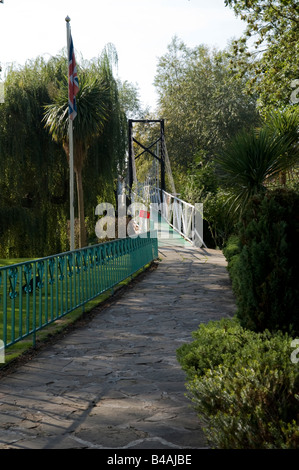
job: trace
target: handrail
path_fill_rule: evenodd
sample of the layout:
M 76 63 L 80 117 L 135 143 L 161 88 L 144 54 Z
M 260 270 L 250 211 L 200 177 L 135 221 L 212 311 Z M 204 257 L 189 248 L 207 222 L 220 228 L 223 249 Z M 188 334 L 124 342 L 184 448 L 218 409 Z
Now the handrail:
M 207 247 L 203 240 L 203 204 L 197 204 L 193 205 L 183 200 L 172 194 L 151 185 L 140 185 L 135 189 L 135 193 L 132 192 L 134 201 L 140 199 L 145 206 L 160 213 L 166 222 L 178 233 L 196 247 Z
M 163 202 L 161 205 L 161 215 L 175 231 L 194 245 L 199 247 L 203 246 L 207 248 L 206 244 L 204 243 L 202 234 L 203 230 L 202 216 L 203 208 L 203 204 L 197 204 L 193 205 L 184 201 L 176 196 L 169 193 L 163 190 L 162 195 Z
M 106 291 L 111 289 L 118 284 L 158 257 L 157 237 L 152 232 L 138 236 L 115 240 L 91 246 L 81 249 L 3 267 L 0 267 L 0 335 L 6 348 L 33 334 L 33 344 L 35 344 L 36 332 L 58 319 L 77 309 Z

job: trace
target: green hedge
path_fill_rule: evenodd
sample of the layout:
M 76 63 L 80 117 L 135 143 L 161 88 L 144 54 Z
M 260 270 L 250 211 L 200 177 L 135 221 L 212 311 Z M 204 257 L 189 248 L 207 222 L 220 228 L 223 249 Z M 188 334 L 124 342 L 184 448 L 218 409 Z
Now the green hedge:
M 223 320 L 202 325 L 193 333 L 194 341 L 189 344 L 185 344 L 177 350 L 177 358 L 187 376 L 187 395 L 191 399 L 198 414 L 208 441 L 212 447 L 221 448 L 246 449 L 282 448 L 291 449 L 299 447 L 299 398 L 297 394 L 299 389 L 299 365 L 291 362 L 291 355 L 294 350 L 291 346 L 292 337 L 280 332 L 272 334 L 268 331 L 258 333 L 242 328 L 237 320 Z
M 299 251 L 298 247 L 299 237 L 299 193 L 282 189 L 269 192 L 265 195 L 256 195 L 251 201 L 243 217 L 239 233 L 239 243 L 236 237 L 230 239 L 224 253 L 228 261 L 228 268 L 232 281 L 233 290 L 236 296 L 237 314 L 242 326 L 257 331 L 267 330 L 274 331 L 282 330 L 294 336 L 299 336 Z

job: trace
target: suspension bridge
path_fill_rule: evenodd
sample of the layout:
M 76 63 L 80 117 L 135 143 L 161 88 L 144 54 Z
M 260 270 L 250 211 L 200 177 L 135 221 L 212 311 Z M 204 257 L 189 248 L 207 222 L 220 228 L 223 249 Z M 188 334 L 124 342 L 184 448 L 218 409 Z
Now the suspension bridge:
M 161 134 L 153 146 L 143 145 L 142 152 L 150 152 L 160 164 L 160 179 L 151 173 L 141 185 L 137 182 L 136 159 L 131 147 L 129 167 L 129 201 L 131 206 L 137 203 L 139 234 L 90 247 L 15 265 L 0 268 L 0 297 L 3 349 L 5 353 L 23 341 L 30 340 L 37 347 L 13 367 L 0 368 L 0 448 L 40 448 L 63 449 L 69 448 L 116 449 L 195 449 L 207 447 L 200 424 L 185 395 L 185 377 L 176 360 L 176 348 L 192 339 L 192 333 L 201 323 L 232 316 L 235 306 L 226 269 L 226 263 L 221 251 L 208 249 L 204 243 L 200 226 L 201 210 L 181 200 L 175 192 L 166 191 L 167 155 L 164 144 L 164 123 L 160 120 Z M 105 292 L 115 293 L 108 300 L 94 308 L 65 334 L 41 345 L 37 336 L 45 327 L 58 322 L 76 309 L 84 309 L 89 302 Z M 126 279 L 133 279 L 124 289 L 118 288 Z M 130 145 L 135 140 L 130 122 Z M 160 153 L 152 151 L 160 142 Z

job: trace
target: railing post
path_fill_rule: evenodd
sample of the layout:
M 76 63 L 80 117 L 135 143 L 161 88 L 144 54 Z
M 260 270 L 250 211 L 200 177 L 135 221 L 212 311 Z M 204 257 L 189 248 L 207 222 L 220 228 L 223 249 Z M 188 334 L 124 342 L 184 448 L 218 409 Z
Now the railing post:
M 130 195 L 129 197 L 131 197 L 131 192 L 133 184 L 133 164 L 132 160 L 133 156 L 133 144 L 132 125 L 132 120 L 130 119 L 128 123 L 129 125 L 129 136 L 128 134 L 129 142 L 129 152 L 128 169 L 129 173 L 128 176 L 128 180 Z
M 164 125 L 164 121 L 162 118 L 161 123 L 161 191 L 165 191 L 166 190 L 165 173 L 165 135 L 164 133 L 165 129 Z
M 157 239 L 152 239 L 148 231 L 147 240 L 143 237 L 120 239 L 104 243 L 74 251 L 0 268 L 0 303 L 2 322 L 0 326 L 0 337 L 6 348 L 29 336 L 32 338 L 33 346 L 36 347 L 36 335 L 39 330 L 81 306 L 84 312 L 84 305 L 104 292 L 110 290 L 114 292 L 115 286 L 155 259 L 154 256 L 157 252 Z

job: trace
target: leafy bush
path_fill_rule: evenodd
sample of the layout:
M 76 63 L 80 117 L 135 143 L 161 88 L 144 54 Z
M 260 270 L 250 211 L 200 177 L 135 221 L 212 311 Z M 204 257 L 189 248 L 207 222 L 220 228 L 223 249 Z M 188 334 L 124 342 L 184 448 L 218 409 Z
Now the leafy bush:
M 209 193 L 215 194 L 218 189 L 218 183 L 214 163 L 211 161 L 204 162 L 205 155 L 201 152 L 195 157 L 195 161 L 187 173 L 187 176 L 185 170 L 181 168 L 180 173 L 176 176 L 176 180 L 178 180 L 179 184 L 180 195 L 182 199 L 192 204 L 202 202 Z
M 176 176 L 179 181 L 179 187 L 180 198 L 192 204 L 199 203 L 203 203 L 203 238 L 208 247 L 215 248 L 221 248 L 234 229 L 236 220 L 235 214 L 230 212 L 228 202 L 231 197 L 231 193 L 223 190 L 219 186 L 218 176 L 215 170 L 215 164 L 211 161 L 204 162 L 205 157 L 204 152 L 199 152 L 195 159 L 196 161 L 187 174 L 187 176 L 185 171 L 181 170 L 181 174 Z
M 235 293 L 238 310 L 237 314 L 242 326 L 257 331 L 268 329 L 272 331 L 282 330 L 295 336 L 299 335 L 299 252 L 298 248 L 299 222 L 299 193 L 280 189 L 253 197 L 243 216 L 239 235 L 241 245 L 240 254 L 236 248 L 234 257 L 231 252 L 231 245 L 223 251 L 228 258 L 228 267 L 232 280 L 233 289 Z
M 245 329 L 234 319 L 200 325 L 199 329 L 193 333 L 194 341 L 179 348 L 177 352 L 177 358 L 188 378 L 187 388 L 189 397 L 192 401 L 202 423 L 205 434 L 212 447 L 242 449 L 273 448 L 298 448 L 299 442 L 298 417 L 299 409 L 298 393 L 299 379 L 298 365 L 291 362 L 292 349 L 291 344 L 292 338 L 280 332 L 272 334 L 268 331 L 258 333 Z
M 203 217 L 208 227 L 209 233 L 213 243 L 207 245 L 216 248 L 222 248 L 227 239 L 233 232 L 235 228 L 235 223 L 236 221 L 234 216 L 228 209 L 228 201 L 230 197 L 229 193 L 219 190 L 216 194 L 208 193 L 203 201 Z M 204 231 L 204 237 L 206 234 Z
M 249 200 L 256 194 L 265 193 L 268 183 L 274 178 L 282 175 L 287 171 L 292 170 L 298 162 L 298 158 L 299 146 L 298 147 L 299 112 L 291 110 L 283 113 L 273 112 L 266 122 L 258 129 L 252 128 L 249 132 L 245 129 L 233 138 L 215 159 L 222 182 L 227 187 L 232 190 L 231 207 L 241 213 L 245 210 Z
M 223 253 L 225 256 L 228 263 L 230 263 L 234 256 L 239 255 L 241 250 L 240 240 L 238 236 L 236 235 L 231 235 L 223 248 Z

